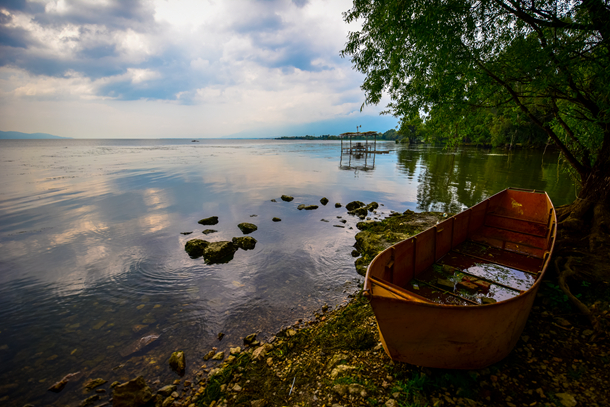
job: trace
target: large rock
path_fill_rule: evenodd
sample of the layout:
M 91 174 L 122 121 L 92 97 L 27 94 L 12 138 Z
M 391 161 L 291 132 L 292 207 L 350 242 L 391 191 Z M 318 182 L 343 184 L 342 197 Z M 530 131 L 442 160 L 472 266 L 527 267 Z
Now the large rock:
M 173 352 L 169 360 L 169 364 L 172 369 L 173 370 L 181 376 L 183 376 L 185 372 L 185 356 L 184 351 L 175 351 L 177 352 Z
M 198 221 L 199 224 L 204 225 L 214 225 L 218 224 L 219 220 L 218 221 L 218 216 L 213 216 L 211 217 L 202 219 Z
M 232 242 L 226 241 L 221 241 L 217 242 L 211 242 L 208 244 L 203 252 L 203 256 L 206 263 L 207 264 L 226 263 L 233 259 L 233 254 L 237 251 L 237 247 Z
M 114 387 L 112 403 L 114 407 L 140 407 L 145 406 L 150 402 L 153 397 L 153 393 L 142 376 L 140 376 L 127 382 Z
M 201 239 L 193 239 L 186 242 L 185 246 L 185 250 L 189 255 L 190 257 L 195 258 L 201 257 L 203 254 L 205 249 L 209 244 L 209 242 Z
M 257 240 L 252 237 L 248 236 L 243 236 L 245 237 L 233 237 L 232 242 L 235 246 L 244 250 L 250 250 L 254 249 L 257 242 Z
M 247 234 L 251 233 L 257 230 L 258 229 L 257 226 L 251 223 L 247 223 L 246 222 L 238 224 L 238 228 L 243 232 L 241 233 Z

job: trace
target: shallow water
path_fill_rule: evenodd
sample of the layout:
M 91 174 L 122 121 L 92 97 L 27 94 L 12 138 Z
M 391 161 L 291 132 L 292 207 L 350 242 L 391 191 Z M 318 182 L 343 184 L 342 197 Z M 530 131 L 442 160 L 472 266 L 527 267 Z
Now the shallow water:
M 378 148 L 391 152 L 361 159 L 341 157 L 339 142 L 255 140 L 132 140 L 0 140 L 0 404 L 9 406 L 73 404 L 84 398 L 79 388 L 86 378 L 102 377 L 109 381 L 129 379 L 139 374 L 165 382 L 178 378 L 166 365 L 171 352 L 181 348 L 187 352 L 187 375 L 202 364 L 202 357 L 213 345 L 222 349 L 241 344 L 241 337 L 256 331 L 264 338 L 301 318 L 308 318 L 324 304 L 339 306 L 363 279 L 356 274 L 351 253 L 357 221 L 333 203 L 356 200 L 381 203 L 380 216 L 405 209 L 456 212 L 510 186 L 547 190 L 556 206 L 574 199 L 574 189 L 557 167 L 557 154 L 523 151 L 510 153 L 471 149 L 448 151 L 432 147 L 403 148 L 391 143 L 378 143 Z M 255 223 L 259 229 L 250 235 L 258 240 L 255 250 L 238 252 L 228 264 L 205 265 L 202 259 L 191 259 L 183 250 L 188 239 L 227 240 L 242 235 L 236 224 L 243 222 Z M 137 339 L 150 334 L 161 335 L 144 353 L 120 357 Z M 68 373 L 81 371 L 81 376 L 57 395 L 45 390 Z M 197 225 L 198 219 L 219 215 L 220 223 L 212 227 Z M 300 203 L 320 205 L 316 211 L 297 211 Z M 282 193 L 296 197 L 291 203 L 279 200 Z M 200 232 L 209 227 L 219 232 L 205 236 Z M 318 202 L 325 195 L 331 201 L 325 207 Z M 219 332 L 226 334 L 221 342 L 216 339 Z M 340 216 L 348 222 L 344 225 L 338 222 Z

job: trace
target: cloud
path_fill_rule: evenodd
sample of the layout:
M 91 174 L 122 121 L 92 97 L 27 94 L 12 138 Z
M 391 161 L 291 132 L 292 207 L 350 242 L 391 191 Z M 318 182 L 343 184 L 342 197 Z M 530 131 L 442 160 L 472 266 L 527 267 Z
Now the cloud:
M 195 135 L 200 117 L 215 121 L 213 135 L 218 136 L 240 132 L 249 127 L 294 125 L 346 117 L 359 109 L 364 97 L 359 89 L 363 77 L 352 70 L 349 61 L 340 58 L 339 53 L 345 42 L 348 29 L 340 14 L 351 6 L 350 0 L 258 0 L 213 1 L 209 0 L 137 0 L 131 1 L 109 0 L 4 1 L 0 10 L 0 106 L 39 106 L 61 112 L 61 106 L 50 108 L 49 101 L 60 103 L 90 101 L 89 109 L 99 108 L 99 102 L 113 105 L 111 109 L 101 109 L 100 115 L 116 112 L 117 103 L 130 103 L 130 108 L 148 109 L 166 123 L 172 119 L 159 106 L 170 103 L 172 114 L 197 112 L 198 117 L 182 120 L 194 127 L 188 133 Z M 111 127 L 103 134 L 119 134 L 121 121 L 100 117 L 99 121 L 117 123 L 113 131 Z M 25 120 L 22 113 L 6 119 L 13 123 Z M 150 134 L 152 127 L 142 123 L 139 134 Z M 148 113 L 136 109 L 131 113 L 148 118 Z M 368 109 L 367 114 L 376 115 L 379 109 Z M 77 135 L 54 130 L 58 134 L 73 136 Z

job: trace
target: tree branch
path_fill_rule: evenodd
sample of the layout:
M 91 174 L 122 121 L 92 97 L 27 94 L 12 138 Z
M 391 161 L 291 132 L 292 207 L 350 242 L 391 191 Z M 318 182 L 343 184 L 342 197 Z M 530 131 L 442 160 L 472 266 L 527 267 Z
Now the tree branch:
M 580 163 L 580 162 L 565 145 L 550 127 L 542 123 L 521 101 L 519 97 L 512 87 L 484 66 L 484 64 L 477 58 L 473 54 L 472 58 L 483 71 L 491 78 L 507 90 L 512 97 L 514 101 L 523 112 L 537 125 L 544 130 L 560 149 L 566 158 L 566 159 L 577 171 L 583 181 L 586 179 L 589 172 L 587 168 Z

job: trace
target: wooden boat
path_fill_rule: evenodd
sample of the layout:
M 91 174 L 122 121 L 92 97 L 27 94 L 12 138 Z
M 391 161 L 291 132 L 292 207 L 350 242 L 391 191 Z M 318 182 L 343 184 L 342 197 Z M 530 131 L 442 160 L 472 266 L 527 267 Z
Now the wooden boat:
M 501 360 L 509 354 L 521 335 L 543 276 L 550 261 L 557 229 L 555 210 L 547 194 L 542 191 L 509 188 L 413 237 L 394 245 L 377 255 L 368 267 L 364 290 L 369 299 L 376 317 L 384 349 L 392 359 L 425 367 L 460 369 L 472 369 L 483 368 Z

